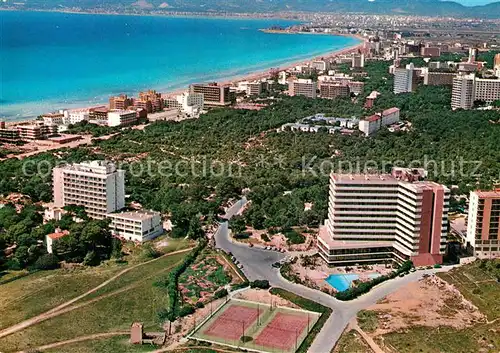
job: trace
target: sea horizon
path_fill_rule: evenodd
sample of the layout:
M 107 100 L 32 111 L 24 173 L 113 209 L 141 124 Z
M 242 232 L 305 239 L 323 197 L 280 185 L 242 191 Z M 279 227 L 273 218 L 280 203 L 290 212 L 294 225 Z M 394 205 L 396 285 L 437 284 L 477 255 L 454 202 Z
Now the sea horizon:
M 8 121 L 25 120 L 56 110 L 107 104 L 110 96 L 122 93 L 135 96 L 140 90 L 151 89 L 164 93 L 180 90 L 195 82 L 227 81 L 264 71 L 274 67 L 283 67 L 359 44 L 361 40 L 347 36 L 294 35 L 267 33 L 260 30 L 274 25 L 286 26 L 300 22 L 280 19 L 264 19 L 205 17 L 152 16 L 111 14 L 93 14 L 33 11 L 2 11 L 0 15 L 4 24 L 25 28 L 14 33 L 2 35 L 0 51 L 3 87 L 0 93 L 0 119 Z M 33 30 L 28 26 L 34 22 L 38 24 L 37 32 L 45 33 L 41 40 L 33 39 Z M 158 43 L 171 46 L 173 53 L 170 48 L 160 47 Z M 61 33 L 60 28 L 68 30 Z

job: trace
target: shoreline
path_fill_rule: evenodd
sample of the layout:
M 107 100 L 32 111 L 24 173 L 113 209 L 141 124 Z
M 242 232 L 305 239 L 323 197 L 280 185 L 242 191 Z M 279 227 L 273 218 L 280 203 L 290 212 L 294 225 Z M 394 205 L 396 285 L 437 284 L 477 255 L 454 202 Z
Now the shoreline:
M 294 61 L 288 62 L 277 68 L 281 71 L 289 70 L 297 66 L 303 65 L 312 61 L 319 60 L 325 58 L 329 58 L 347 54 L 362 48 L 365 41 L 364 39 L 359 43 L 345 48 L 327 52 L 325 54 L 321 54 L 298 61 Z M 269 69 L 250 72 L 246 74 L 223 78 L 217 81 L 220 85 L 232 84 L 236 82 L 257 80 L 269 77 L 269 71 L 274 68 L 272 67 L 267 68 Z M 177 89 L 172 91 L 162 92 L 162 95 L 166 97 L 171 97 L 185 92 L 188 88 L 187 87 L 182 89 Z M 361 40 L 360 37 L 352 35 L 343 35 L 345 36 L 352 37 Z M 338 34 L 330 34 L 334 36 Z M 289 34 L 295 34 L 294 32 Z
M 231 84 L 242 81 L 253 81 L 269 77 L 270 70 L 274 68 L 283 71 L 308 62 L 325 58 L 334 57 L 352 52 L 362 48 L 366 39 L 359 36 L 347 34 L 328 33 L 328 35 L 343 37 L 350 37 L 354 39 L 358 42 L 349 46 L 307 56 L 307 54 L 301 55 L 296 58 L 291 58 L 288 62 L 285 58 L 281 64 L 267 66 L 263 64 L 256 63 L 254 69 L 249 66 L 248 71 L 233 74 L 221 72 L 219 77 L 215 77 L 209 79 L 195 81 L 198 82 L 217 82 L 222 85 Z M 0 119 L 10 125 L 22 122 L 35 120 L 37 116 L 43 114 L 62 109 L 73 109 L 104 105 L 108 105 L 108 98 L 114 93 L 106 93 L 101 96 L 93 98 L 97 101 L 91 102 L 85 98 L 81 99 L 75 97 L 72 101 L 64 102 L 52 102 L 47 100 L 38 102 L 30 102 L 18 103 L 19 107 L 27 107 L 28 112 L 15 114 L 13 108 L 10 108 L 10 115 L 6 115 Z M 184 83 L 175 84 L 171 87 L 151 86 L 150 89 L 155 89 L 162 94 L 163 97 L 172 97 L 188 90 L 189 84 L 186 79 Z M 122 92 L 131 95 L 136 95 L 140 90 L 133 89 L 129 92 Z M 316 34 L 314 33 L 305 33 L 296 32 L 288 34 Z M 3 106 L 7 111 L 9 111 L 9 106 Z M 46 104 L 47 108 L 43 108 Z
M 220 12 L 211 14 L 210 12 L 205 13 L 199 12 L 185 12 L 147 13 L 116 12 L 94 12 L 86 11 L 64 10 L 58 10 L 54 9 L 50 10 L 38 9 L 22 9 L 0 8 L 0 11 L 17 12 L 32 12 L 57 13 L 81 15 L 98 15 L 121 16 L 153 17 L 165 17 L 188 18 L 199 18 L 222 19 L 243 19 L 266 20 L 275 19 L 292 21 L 299 23 L 305 22 L 284 16 L 281 16 L 277 13 L 271 16 L 258 16 L 263 14 L 261 13 L 224 13 Z

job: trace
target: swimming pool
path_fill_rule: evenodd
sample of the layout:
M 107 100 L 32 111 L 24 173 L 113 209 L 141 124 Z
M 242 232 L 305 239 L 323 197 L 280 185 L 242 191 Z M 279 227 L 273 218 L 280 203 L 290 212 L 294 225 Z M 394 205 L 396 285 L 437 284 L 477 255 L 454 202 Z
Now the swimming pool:
M 343 291 L 349 289 L 353 281 L 359 279 L 359 276 L 356 274 L 333 274 L 324 280 L 328 283 L 328 284 L 334 288 L 339 291 Z
M 328 284 L 334 288 L 339 291 L 343 291 L 349 289 L 353 281 L 359 279 L 359 275 L 355 274 L 333 274 L 328 276 L 325 280 Z M 379 277 L 381 275 L 378 273 L 367 274 L 369 278 L 372 279 Z

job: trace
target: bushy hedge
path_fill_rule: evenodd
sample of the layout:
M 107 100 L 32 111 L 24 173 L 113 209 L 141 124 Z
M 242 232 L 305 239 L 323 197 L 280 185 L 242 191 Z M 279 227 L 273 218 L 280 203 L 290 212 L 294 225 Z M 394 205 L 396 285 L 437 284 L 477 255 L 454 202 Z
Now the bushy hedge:
M 214 299 L 217 299 L 225 297 L 228 295 L 228 291 L 224 288 L 219 290 L 214 293 Z
M 191 305 L 183 305 L 178 312 L 178 316 L 180 317 L 184 317 L 194 313 L 195 311 L 195 307 Z
M 268 280 L 256 280 L 252 282 L 250 282 L 250 287 L 253 288 L 267 289 L 270 288 L 270 285 Z
M 413 263 L 410 261 L 406 261 L 396 270 L 387 275 L 383 275 L 379 277 L 373 279 L 367 282 L 363 282 L 356 286 L 348 289 L 344 291 L 338 292 L 334 296 L 339 300 L 346 301 L 354 299 L 361 295 L 366 293 L 370 291 L 373 287 L 383 282 L 396 277 L 402 274 L 407 274 L 413 267 Z
M 172 270 L 169 274 L 168 282 L 167 291 L 169 298 L 169 307 L 168 311 L 173 314 L 174 317 L 181 316 L 186 316 L 181 314 L 181 312 L 185 313 L 184 312 L 189 309 L 184 309 L 184 307 L 179 311 L 177 306 L 178 296 L 178 281 L 180 276 L 195 260 L 201 251 L 205 248 L 207 244 L 207 240 L 205 238 L 201 238 L 197 246 L 188 254 L 182 263 Z
M 244 281 L 244 282 L 232 285 L 231 288 L 232 292 L 233 291 L 240 289 L 245 288 L 249 286 L 249 282 L 248 281 Z

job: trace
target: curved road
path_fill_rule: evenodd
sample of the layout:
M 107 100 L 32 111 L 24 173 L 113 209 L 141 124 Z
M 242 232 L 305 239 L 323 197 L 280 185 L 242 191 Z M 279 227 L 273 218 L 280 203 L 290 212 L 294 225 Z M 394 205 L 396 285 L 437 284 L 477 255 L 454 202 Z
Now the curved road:
M 355 317 L 357 312 L 374 304 L 379 300 L 407 284 L 419 280 L 425 274 L 449 270 L 452 267 L 413 272 L 401 278 L 397 278 L 383 283 L 375 287 L 368 293 L 352 301 L 344 302 L 338 300 L 331 296 L 320 291 L 287 281 L 280 275 L 279 270 L 270 266 L 275 262 L 284 258 L 285 254 L 256 247 L 250 247 L 244 244 L 235 242 L 231 239 L 227 221 L 223 222 L 215 234 L 216 247 L 232 253 L 243 266 L 243 271 L 249 280 L 262 279 L 268 280 L 272 286 L 280 287 L 301 296 L 319 303 L 332 309 L 333 313 L 327 321 L 309 349 L 309 353 L 330 353 L 349 321 Z M 233 206 L 228 212 L 226 219 L 230 219 L 236 213 L 235 208 L 242 207 L 247 200 L 243 200 Z

